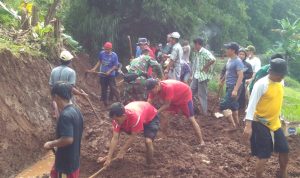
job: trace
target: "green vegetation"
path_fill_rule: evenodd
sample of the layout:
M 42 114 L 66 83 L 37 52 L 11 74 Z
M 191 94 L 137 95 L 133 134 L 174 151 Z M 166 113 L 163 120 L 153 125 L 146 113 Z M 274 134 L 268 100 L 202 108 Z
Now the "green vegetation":
M 279 40 L 277 35 L 270 33 L 271 29 L 280 27 L 275 19 L 281 19 L 288 18 L 293 21 L 300 16 L 300 7 L 297 0 L 285 0 L 284 2 L 280 0 L 245 0 L 247 1 L 235 0 L 228 1 L 220 0 L 199 0 L 189 1 L 167 0 L 166 1 L 154 0 L 149 1 L 145 0 L 92 0 L 88 1 L 74 0 L 71 4 L 65 15 L 64 22 L 67 30 L 92 54 L 96 54 L 104 41 L 111 40 L 115 45 L 115 50 L 123 57 L 129 57 L 127 35 L 131 35 L 134 43 L 138 37 L 144 36 L 148 38 L 153 42 L 164 42 L 167 33 L 174 31 L 179 31 L 185 39 L 192 39 L 193 37 L 201 35 L 206 37 L 209 45 L 213 50 L 219 53 L 224 42 L 232 41 L 236 41 L 245 46 L 249 44 L 254 44 L 257 48 L 258 52 L 262 53 L 271 47 L 274 42 Z
M 19 53 L 27 53 L 33 56 L 45 56 L 45 54 L 35 49 L 29 47 L 31 46 L 27 46 L 22 44 L 17 44 L 12 41 L 5 39 L 1 37 L 0 40 L 0 51 L 4 49 L 10 50 L 11 51 L 13 55 L 18 56 L 21 54 Z
M 282 112 L 285 118 L 290 121 L 300 121 L 300 83 L 295 80 L 294 80 L 289 77 L 288 76 L 285 80 L 285 89 L 284 102 Z
M 280 24 L 281 28 L 279 29 L 273 29 L 273 31 L 280 35 L 280 39 L 276 44 L 272 50 L 269 52 L 274 53 L 280 53 L 285 55 L 285 59 L 287 59 L 289 63 L 289 71 L 292 77 L 296 78 L 300 83 L 300 70 L 299 72 L 300 64 L 300 18 L 298 18 L 295 22 L 291 23 L 289 19 L 284 19 L 276 21 Z

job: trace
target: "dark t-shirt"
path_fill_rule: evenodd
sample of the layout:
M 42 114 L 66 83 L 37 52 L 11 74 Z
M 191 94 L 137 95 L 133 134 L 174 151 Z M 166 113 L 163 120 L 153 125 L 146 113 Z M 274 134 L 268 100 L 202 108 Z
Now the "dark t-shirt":
M 55 167 L 57 171 L 63 173 L 68 174 L 73 172 L 79 168 L 80 154 L 80 150 L 81 140 L 83 129 L 83 117 L 79 109 L 72 105 L 67 105 L 60 114 L 57 125 L 56 132 L 57 135 L 57 139 L 63 137 L 73 137 L 73 143 L 70 145 L 63 147 L 58 148 L 55 158 Z

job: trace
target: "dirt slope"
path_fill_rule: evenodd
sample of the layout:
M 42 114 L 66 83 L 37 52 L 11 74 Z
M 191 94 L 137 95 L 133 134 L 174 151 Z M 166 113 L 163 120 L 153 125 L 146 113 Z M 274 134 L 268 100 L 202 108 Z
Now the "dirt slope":
M 0 100 L 0 151 L 0 177 L 5 177 L 22 168 L 36 159 L 44 152 L 41 149 L 41 142 L 50 136 L 49 134 L 54 132 L 48 128 L 53 128 L 53 123 L 48 111 L 49 106 L 49 102 L 48 75 L 50 69 L 50 65 L 46 60 L 35 58 L 25 54 L 23 54 L 18 58 L 12 55 L 10 51 L 6 50 L 0 50 Z

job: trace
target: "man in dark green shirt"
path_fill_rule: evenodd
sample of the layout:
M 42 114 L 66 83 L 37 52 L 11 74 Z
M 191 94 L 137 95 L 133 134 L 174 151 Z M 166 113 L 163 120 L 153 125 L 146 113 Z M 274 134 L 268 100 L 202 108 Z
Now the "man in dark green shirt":
M 249 85 L 249 89 L 250 95 L 252 91 L 255 83 L 260 79 L 269 74 L 269 72 L 270 64 L 268 64 L 262 67 L 261 68 L 255 75 L 252 81 Z M 276 58 L 280 58 L 283 59 L 283 56 L 280 54 L 274 54 L 271 58 L 271 60 Z

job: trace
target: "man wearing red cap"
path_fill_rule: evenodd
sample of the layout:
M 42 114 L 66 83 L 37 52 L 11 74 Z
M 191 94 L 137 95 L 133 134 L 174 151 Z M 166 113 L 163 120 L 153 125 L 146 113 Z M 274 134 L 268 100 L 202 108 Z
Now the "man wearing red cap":
M 108 87 L 109 85 L 111 91 L 118 101 L 119 99 L 119 92 L 117 88 L 116 83 L 115 76 L 116 78 L 116 72 L 115 72 L 118 67 L 119 62 L 118 61 L 118 57 L 116 53 L 112 51 L 112 43 L 110 42 L 106 42 L 103 47 L 105 49 L 99 53 L 99 60 L 95 66 L 89 71 L 94 72 L 96 72 L 97 68 L 101 67 L 100 68 L 100 72 L 101 72 L 100 76 L 101 94 L 101 99 L 106 107 L 108 104 L 107 100 L 108 100 L 107 94 L 108 92 Z

